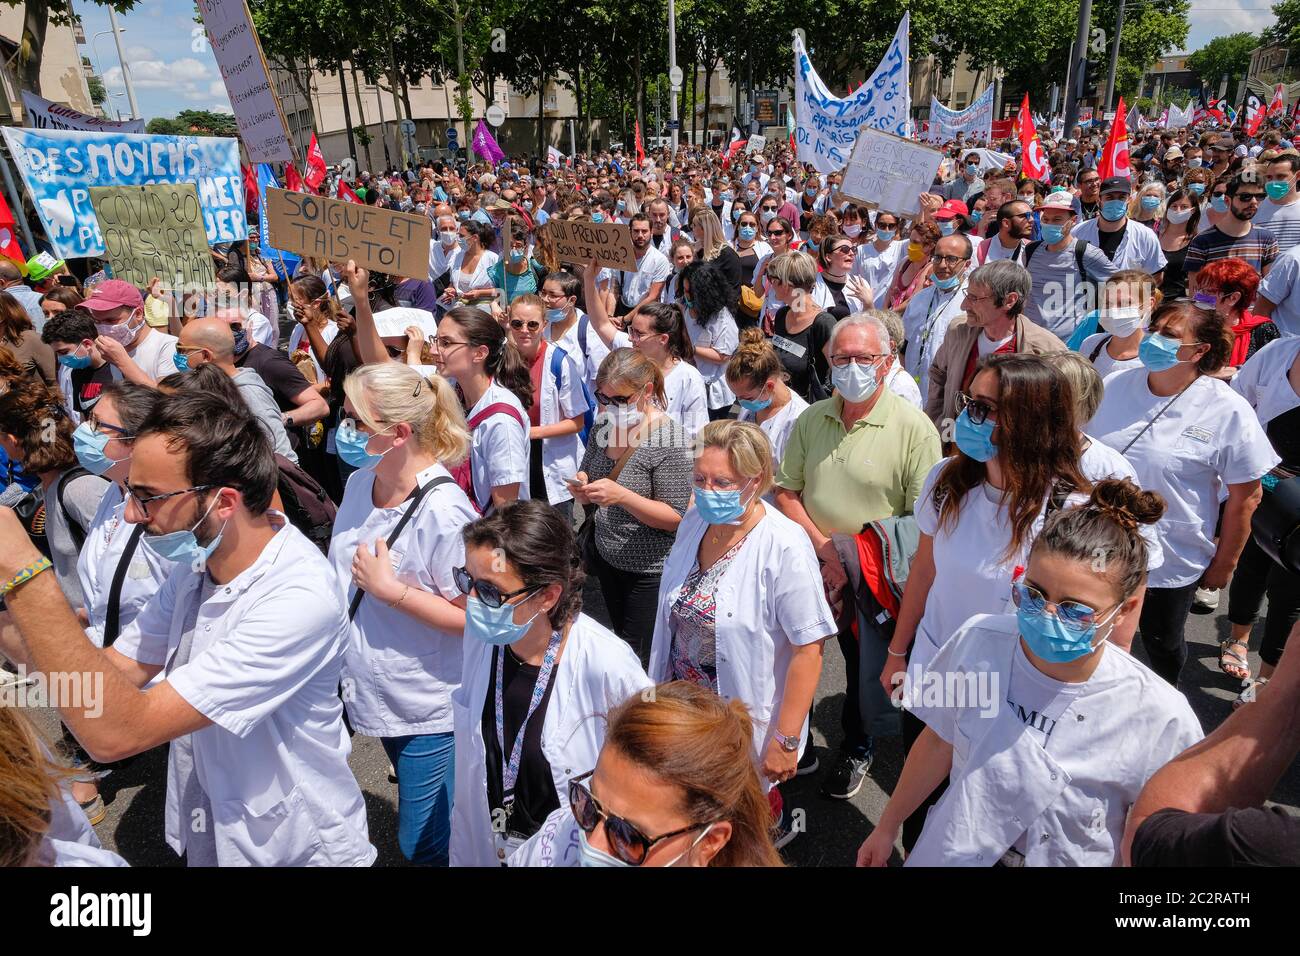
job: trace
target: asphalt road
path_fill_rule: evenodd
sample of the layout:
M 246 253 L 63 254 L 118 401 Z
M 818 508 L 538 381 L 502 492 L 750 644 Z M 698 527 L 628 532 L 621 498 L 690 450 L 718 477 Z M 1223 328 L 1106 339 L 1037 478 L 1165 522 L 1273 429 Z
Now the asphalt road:
M 859 793 L 849 801 L 831 800 L 818 794 L 821 771 L 795 780 L 784 789 L 788 808 L 803 812 L 806 830 L 785 847 L 784 858 L 793 866 L 851 866 L 858 846 L 877 819 L 901 771 L 903 754 L 900 737 L 878 737 L 875 761 Z M 104 780 L 102 789 L 109 815 L 96 829 L 103 843 L 137 866 L 175 866 L 180 862 L 163 840 L 166 750 L 164 746 L 142 755 Z M 1207 733 L 1227 718 L 1240 685 L 1217 668 L 1217 642 L 1229 633 L 1223 605 L 1215 616 L 1191 616 L 1187 630 L 1191 653 L 1183 675 L 1189 701 Z M 356 736 L 350 762 L 365 795 L 369 811 L 371 840 L 379 850 L 378 865 L 405 865 L 396 842 L 396 785 L 387 780 L 388 761 L 382 747 L 376 739 Z M 812 717 L 813 740 L 824 768 L 839 741 L 839 714 L 845 686 L 843 660 L 833 640 L 826 647 L 825 662 Z M 1281 804 L 1300 809 L 1300 765 L 1297 761 L 1279 783 L 1272 798 Z M 57 720 L 51 711 L 37 711 L 33 715 L 50 740 L 57 736 Z M 594 617 L 603 618 L 603 606 L 598 591 L 588 589 L 587 606 Z M 1258 657 L 1251 653 L 1252 670 L 1258 671 Z

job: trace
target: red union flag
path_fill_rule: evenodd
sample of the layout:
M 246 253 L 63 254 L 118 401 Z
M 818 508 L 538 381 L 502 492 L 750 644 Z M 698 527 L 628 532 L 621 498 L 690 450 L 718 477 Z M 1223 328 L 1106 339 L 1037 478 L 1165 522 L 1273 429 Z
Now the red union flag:
M 1034 125 L 1032 114 L 1030 110 L 1028 93 L 1026 91 L 1017 120 L 1022 151 L 1022 168 L 1024 175 L 1032 179 L 1045 180 L 1050 179 L 1050 168 L 1043 153 L 1042 147 Z
M 1263 105 L 1256 96 L 1252 95 L 1247 98 L 1246 107 L 1246 115 L 1243 126 L 1247 136 L 1255 136 L 1265 116 L 1265 111 Z
M 1267 111 L 1267 115 L 1271 117 L 1275 115 L 1281 116 L 1285 114 L 1284 84 L 1276 84 L 1274 94 Z
M 306 159 L 306 173 L 304 179 L 307 186 L 313 192 L 318 190 L 327 177 L 327 168 L 315 134 L 313 131 Z
M 1098 174 L 1102 180 L 1112 177 L 1131 178 L 1124 100 L 1120 97 L 1110 132 L 1098 168 Z

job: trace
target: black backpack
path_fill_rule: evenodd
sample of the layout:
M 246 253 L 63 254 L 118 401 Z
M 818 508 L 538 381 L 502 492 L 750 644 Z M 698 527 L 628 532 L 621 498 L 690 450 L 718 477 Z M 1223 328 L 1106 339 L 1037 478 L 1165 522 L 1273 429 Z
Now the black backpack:
M 278 469 L 277 490 L 280 496 L 284 513 L 289 522 L 311 540 L 324 554 L 328 553 L 337 508 L 319 483 L 296 464 L 277 453 L 275 458 Z

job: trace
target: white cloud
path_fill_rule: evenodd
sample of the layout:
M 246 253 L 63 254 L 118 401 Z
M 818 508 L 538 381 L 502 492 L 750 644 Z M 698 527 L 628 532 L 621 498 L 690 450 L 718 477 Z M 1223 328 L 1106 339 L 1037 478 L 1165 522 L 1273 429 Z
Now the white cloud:
M 141 45 L 133 45 L 125 47 L 125 53 L 129 62 L 134 63 L 138 61 L 151 59 L 156 57 L 157 53 L 153 48 Z
M 1185 46 L 1188 52 L 1193 52 L 1203 47 L 1216 37 L 1225 36 L 1240 32 L 1260 33 L 1275 22 L 1275 18 L 1268 6 L 1267 0 L 1216 0 L 1201 8 L 1194 4 L 1189 13 L 1190 30 Z
M 184 57 L 170 62 L 154 59 L 132 60 L 130 64 L 131 79 L 137 91 L 166 91 L 169 96 L 193 102 L 206 100 L 224 95 L 224 85 L 212 66 L 192 57 Z M 103 80 L 109 91 L 119 91 L 124 89 L 121 67 L 114 67 L 105 73 Z
M 220 99 L 228 99 L 227 89 L 223 80 L 218 79 L 212 81 L 209 85 L 207 92 L 207 96 Z

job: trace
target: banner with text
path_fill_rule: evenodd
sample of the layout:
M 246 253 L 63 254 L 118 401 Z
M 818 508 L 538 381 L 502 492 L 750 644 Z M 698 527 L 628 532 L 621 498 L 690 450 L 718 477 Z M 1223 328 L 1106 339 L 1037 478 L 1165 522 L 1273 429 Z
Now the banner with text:
M 91 199 L 105 248 L 104 255 L 112 267 L 114 277 L 125 280 L 142 289 L 147 288 L 152 278 L 160 278 L 165 288 L 199 289 L 214 285 L 213 261 L 204 228 L 202 211 L 196 187 L 187 183 L 137 186 L 90 187 Z
M 860 132 L 850 160 L 844 171 L 841 192 L 845 197 L 873 204 L 896 215 L 914 218 L 919 214 L 919 195 L 930 190 L 943 158 L 941 151 L 901 137 L 870 128 L 864 128 Z
M 427 276 L 432 224 L 427 216 L 411 214 L 298 192 L 267 188 L 266 200 L 270 245 L 274 248 L 333 262 L 345 262 L 350 259 L 367 269 L 405 278 L 423 278 Z
M 952 110 L 944 106 L 932 96 L 931 101 L 928 134 L 928 139 L 933 142 L 947 142 L 953 140 L 959 132 L 978 140 L 988 140 L 992 136 L 993 95 L 994 88 L 991 83 L 970 106 L 963 110 Z
M 294 156 L 286 125 L 245 0 L 199 0 L 198 6 L 240 130 L 240 137 L 251 162 L 291 162 Z
M 833 97 L 814 69 L 799 34 L 793 44 L 794 56 L 796 127 L 794 131 L 798 158 L 824 174 L 838 170 L 847 165 L 860 129 L 877 129 L 903 138 L 910 134 L 909 47 L 908 34 L 910 15 L 905 13 L 892 40 L 875 72 L 848 97 Z
M 196 184 L 208 243 L 231 242 L 247 237 L 247 222 L 237 140 L 228 138 L 150 135 L 64 130 L 29 130 L 3 126 L 2 133 L 41 220 L 60 258 L 101 256 L 104 249 L 89 191 L 90 186 L 143 185 L 186 182 Z
M 633 272 L 637 270 L 636 255 L 631 242 L 629 226 L 615 223 L 605 223 L 597 224 L 585 221 L 565 221 L 553 217 L 548 222 L 548 229 L 554 244 L 557 257 L 560 261 L 583 265 L 596 261 L 601 267 Z
M 22 96 L 26 127 L 40 129 L 69 129 L 73 130 L 110 131 L 125 133 L 145 133 L 145 123 L 143 119 L 122 121 L 114 121 L 82 113 L 68 106 L 53 102 L 28 91 L 24 90 Z

